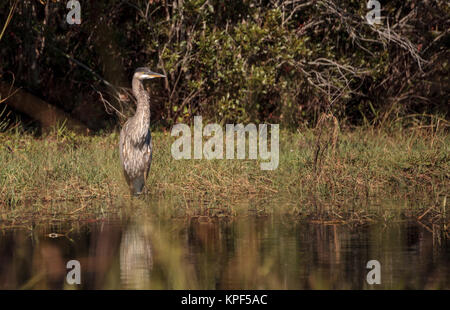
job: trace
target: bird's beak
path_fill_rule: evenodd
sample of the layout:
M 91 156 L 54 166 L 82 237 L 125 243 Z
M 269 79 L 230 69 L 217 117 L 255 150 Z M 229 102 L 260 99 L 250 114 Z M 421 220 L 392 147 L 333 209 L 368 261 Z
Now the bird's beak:
M 141 77 L 147 79 L 160 78 L 164 78 L 167 76 L 154 72 L 149 72 L 147 73 L 143 73 L 141 76 Z

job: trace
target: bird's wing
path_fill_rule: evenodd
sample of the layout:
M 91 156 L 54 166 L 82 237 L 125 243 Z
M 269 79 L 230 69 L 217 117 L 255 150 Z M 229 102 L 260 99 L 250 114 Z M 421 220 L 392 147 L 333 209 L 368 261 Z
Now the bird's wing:
M 152 158 L 152 138 L 150 130 L 149 129 L 146 139 L 146 144 L 148 160 L 147 166 L 145 172 L 145 179 L 147 179 L 148 173 L 150 169 Z

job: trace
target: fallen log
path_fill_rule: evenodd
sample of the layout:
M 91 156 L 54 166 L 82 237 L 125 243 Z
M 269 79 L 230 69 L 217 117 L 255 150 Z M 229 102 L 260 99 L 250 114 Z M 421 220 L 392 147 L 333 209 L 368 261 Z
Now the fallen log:
M 54 106 L 19 88 L 13 87 L 7 83 L 0 81 L 0 102 L 2 101 L 14 109 L 29 116 L 33 119 L 39 122 L 43 130 L 45 130 L 60 124 L 65 124 L 66 128 L 80 134 L 89 134 L 89 128 L 60 109 Z

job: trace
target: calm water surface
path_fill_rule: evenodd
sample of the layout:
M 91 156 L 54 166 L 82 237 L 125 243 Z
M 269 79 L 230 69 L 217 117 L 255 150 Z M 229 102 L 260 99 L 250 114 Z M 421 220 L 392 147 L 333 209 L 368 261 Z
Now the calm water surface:
M 251 215 L 230 220 L 211 220 L 207 218 L 181 219 L 158 219 L 144 216 L 120 221 L 81 222 L 8 229 L 0 229 L 0 289 L 239 289 L 450 289 L 450 242 L 438 228 L 417 223 L 401 223 L 384 226 L 379 224 L 360 227 L 314 224 L 291 220 L 282 216 L 257 217 Z M 367 272 L 366 265 L 369 260 L 378 260 L 381 265 L 381 285 L 369 285 L 366 281 Z M 79 260 L 81 268 L 81 285 L 69 285 L 66 281 L 67 272 L 66 265 L 69 260 Z

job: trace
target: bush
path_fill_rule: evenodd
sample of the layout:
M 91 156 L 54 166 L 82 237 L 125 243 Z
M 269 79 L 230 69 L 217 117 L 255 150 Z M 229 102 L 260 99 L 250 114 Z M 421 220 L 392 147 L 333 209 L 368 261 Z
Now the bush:
M 386 120 L 413 113 L 439 113 L 448 116 L 449 81 L 448 50 L 449 7 L 446 1 L 382 1 L 383 24 L 370 26 L 364 19 L 367 11 L 365 1 L 320 0 L 316 1 L 210 0 L 139 0 L 134 2 L 100 1 L 82 2 L 82 25 L 69 25 L 64 21 L 67 13 L 65 1 L 20 1 L 2 40 L 0 74 L 3 81 L 14 82 L 86 122 L 93 119 L 95 124 L 108 119 L 110 126 L 121 120 L 120 115 L 130 115 L 134 109 L 130 99 L 124 100 L 124 87 L 129 88 L 132 72 L 137 67 L 146 65 L 169 76 L 165 82 L 152 84 L 152 121 L 164 126 L 180 121 L 189 121 L 195 113 L 218 122 L 256 122 L 271 121 L 296 126 L 300 123 L 315 124 L 320 111 L 331 112 L 340 119 L 355 124 L 366 122 L 381 123 Z M 0 20 L 5 20 L 13 1 L 0 3 Z

